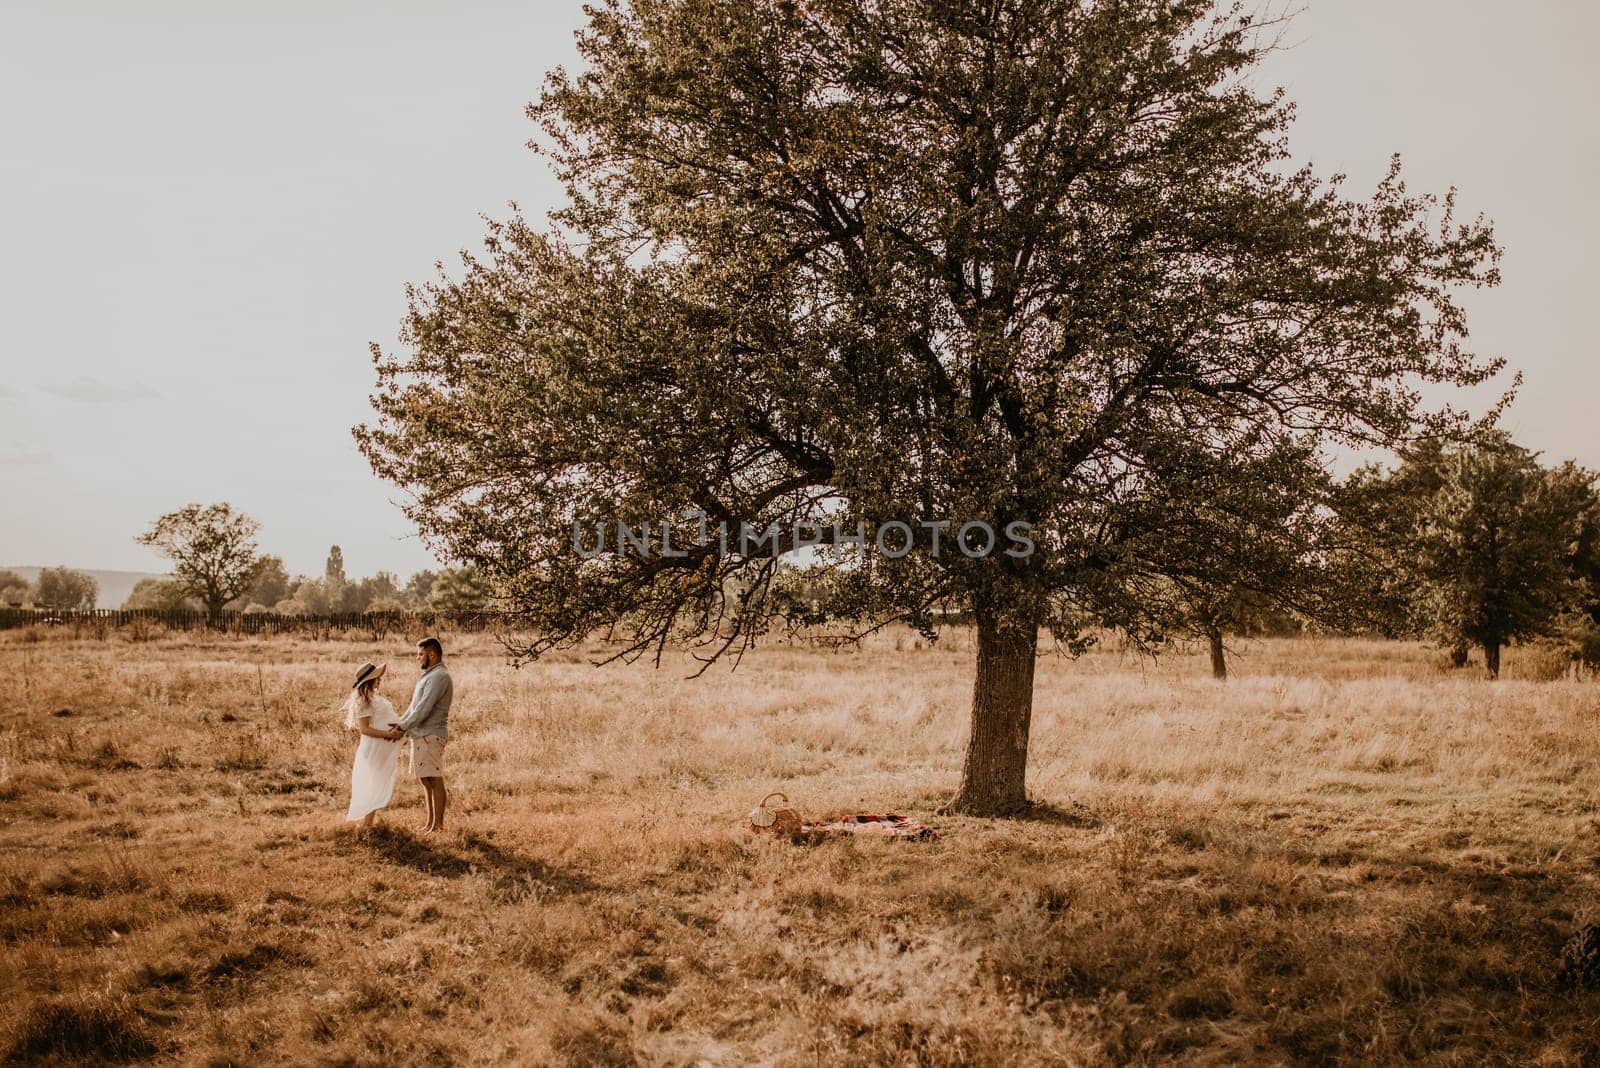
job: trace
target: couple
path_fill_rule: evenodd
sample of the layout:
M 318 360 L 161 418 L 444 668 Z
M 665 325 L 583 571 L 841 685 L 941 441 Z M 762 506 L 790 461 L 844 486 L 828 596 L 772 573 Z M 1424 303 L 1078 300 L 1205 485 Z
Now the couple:
M 427 637 L 418 643 L 417 654 L 422 673 L 405 714 L 397 718 L 392 703 L 377 694 L 387 665 L 362 665 L 346 705 L 346 727 L 358 731 L 361 736 L 352 767 L 351 798 L 347 821 L 361 820 L 361 827 L 372 827 L 377 810 L 387 806 L 393 793 L 401 737 L 410 737 L 411 772 L 424 786 L 427 810 L 426 834 L 443 830 L 447 797 L 443 777 L 443 755 L 448 735 L 447 722 L 453 695 L 453 682 L 443 663 L 442 645 L 437 638 Z

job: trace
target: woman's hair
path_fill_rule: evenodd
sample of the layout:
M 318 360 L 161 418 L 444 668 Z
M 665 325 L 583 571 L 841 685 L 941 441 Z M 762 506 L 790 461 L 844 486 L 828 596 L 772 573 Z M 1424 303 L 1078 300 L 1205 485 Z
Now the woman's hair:
M 344 705 L 346 711 L 345 728 L 354 730 L 359 727 L 359 718 L 370 713 L 372 695 L 378 680 L 374 678 L 368 680 L 352 691 Z

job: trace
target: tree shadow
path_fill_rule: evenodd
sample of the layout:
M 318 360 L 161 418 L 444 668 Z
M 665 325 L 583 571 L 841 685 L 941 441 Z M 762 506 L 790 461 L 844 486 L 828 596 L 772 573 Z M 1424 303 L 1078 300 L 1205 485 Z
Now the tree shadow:
M 1098 813 L 1082 803 L 1074 802 L 1064 806 L 1041 801 L 1031 803 L 1025 808 L 1005 818 L 1023 822 L 1032 822 L 1077 829 L 1091 830 L 1100 828 L 1105 822 Z

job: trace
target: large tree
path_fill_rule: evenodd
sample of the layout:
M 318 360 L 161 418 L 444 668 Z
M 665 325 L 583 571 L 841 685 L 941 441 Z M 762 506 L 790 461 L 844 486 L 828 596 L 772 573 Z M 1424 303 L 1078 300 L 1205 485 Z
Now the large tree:
M 1396 166 L 1367 201 L 1286 162 L 1289 104 L 1249 81 L 1266 44 L 1248 19 L 1197 0 L 881 0 L 612 0 L 594 7 L 578 42 L 586 70 L 555 74 L 531 110 L 571 199 L 544 230 L 518 217 L 490 224 L 485 255 L 465 257 L 465 272 L 413 290 L 400 353 L 377 352 L 377 420 L 356 433 L 375 470 L 411 492 L 410 515 L 444 553 L 479 565 L 537 635 L 516 648 L 529 657 L 619 621 L 631 655 L 686 637 L 706 658 L 745 648 L 768 624 L 774 555 L 810 541 L 821 523 L 824 559 L 840 567 L 838 609 L 869 623 L 898 618 L 931 629 L 951 607 L 972 613 L 978 639 L 970 740 L 952 810 L 997 815 L 1022 809 L 1038 633 L 1071 641 L 1098 619 L 1139 625 L 1149 517 L 1176 505 L 1193 465 L 1224 468 L 1308 444 L 1274 475 L 1289 494 L 1320 479 L 1326 443 L 1396 445 L 1427 419 L 1416 383 L 1480 383 L 1498 367 L 1465 351 L 1458 287 L 1494 282 L 1497 252 L 1487 223 L 1453 221 L 1452 199 L 1409 194 Z M 1038 552 L 981 554 L 960 526 L 1030 524 Z M 573 527 L 654 523 L 644 544 L 611 539 L 597 556 L 574 551 Z M 898 522 L 912 530 L 912 552 L 892 559 L 870 548 L 872 536 Z M 675 532 L 670 555 L 660 523 L 706 515 L 711 537 Z M 778 528 L 756 548 L 713 531 Z M 841 542 L 866 526 L 869 548 Z
M 158 518 L 137 540 L 142 544 L 158 549 L 172 561 L 175 579 L 213 615 L 220 613 L 226 604 L 252 587 L 262 559 L 255 539 L 260 527 L 256 520 L 235 510 L 227 502 L 209 505 L 191 504 Z

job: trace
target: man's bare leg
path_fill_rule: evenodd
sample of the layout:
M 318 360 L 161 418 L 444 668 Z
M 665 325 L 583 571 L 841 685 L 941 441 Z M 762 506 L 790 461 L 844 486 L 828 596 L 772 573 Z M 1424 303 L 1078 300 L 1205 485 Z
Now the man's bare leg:
M 431 785 L 433 780 L 429 778 L 422 778 L 421 783 L 424 790 L 426 810 L 426 823 L 421 833 L 431 832 L 435 821 L 435 804 L 434 795 Z
M 445 796 L 442 777 L 429 777 L 422 780 L 426 793 L 428 809 L 428 823 L 424 830 L 431 833 L 442 829 L 444 816 Z

